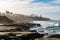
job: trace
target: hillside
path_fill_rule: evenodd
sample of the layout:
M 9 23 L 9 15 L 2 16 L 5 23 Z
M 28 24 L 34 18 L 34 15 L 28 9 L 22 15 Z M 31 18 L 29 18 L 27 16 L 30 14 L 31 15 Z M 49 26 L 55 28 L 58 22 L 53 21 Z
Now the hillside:
M 28 16 L 20 14 L 15 14 L 11 12 L 7 11 L 5 12 L 7 13 L 0 13 L 0 25 L 1 23 L 4 24 L 8 24 L 6 25 L 10 24 L 8 25 L 12 24 L 16 24 L 27 23 L 33 20 L 45 21 L 50 20 L 49 18 L 45 18 L 41 16 L 37 16 L 31 15 L 33 16 Z
M 0 13 L 0 24 L 7 24 L 5 25 L 13 24 L 17 24 L 26 23 L 30 21 L 31 20 L 27 17 L 23 15 L 18 14 L 14 14 L 8 13 L 9 14 L 5 13 Z
M 41 14 L 40 16 L 33 14 L 32 14 L 28 17 L 31 18 L 33 20 L 43 21 L 47 21 L 51 19 L 50 18 L 44 17 L 43 18 Z
M 30 19 L 26 16 L 18 14 L 11 14 L 10 12 L 8 13 L 0 13 L 0 31 L 24 31 L 28 29 L 29 27 L 24 24 L 27 23 L 32 19 Z
M 46 20 L 51 20 L 49 18 L 37 17 L 37 16 L 35 16 L 33 17 L 33 16 L 26 16 L 26 15 L 21 15 L 21 14 L 14 14 L 12 12 L 6 11 L 6 13 L 0 13 L 0 29 L 3 29 L 8 31 L 11 31 L 11 29 L 14 29 L 12 31 L 14 30 L 14 31 L 19 31 L 22 30 L 22 31 L 28 30 L 31 27 L 29 26 L 30 24 L 27 24 L 29 22 L 33 20 L 40 20 L 41 21 L 42 20 L 43 21 L 43 20 L 46 21 Z M 9 28 L 9 30 L 8 29 Z M 8 28 L 7 28 L 8 27 Z M 7 28 L 7 29 L 6 28 Z
M 51 19 L 47 18 L 41 17 L 28 17 L 31 18 L 33 20 L 43 21 L 47 21 Z

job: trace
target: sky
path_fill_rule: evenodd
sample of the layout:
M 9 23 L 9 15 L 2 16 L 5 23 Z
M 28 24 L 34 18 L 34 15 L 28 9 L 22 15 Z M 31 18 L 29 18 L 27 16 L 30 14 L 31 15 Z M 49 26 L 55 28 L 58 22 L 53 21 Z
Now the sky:
M 47 17 L 52 19 L 55 20 L 60 20 L 60 0 L 0 0 L 0 12 L 5 12 L 6 10 L 10 11 L 14 13 L 20 14 L 31 15 L 31 14 L 42 15 L 43 17 Z

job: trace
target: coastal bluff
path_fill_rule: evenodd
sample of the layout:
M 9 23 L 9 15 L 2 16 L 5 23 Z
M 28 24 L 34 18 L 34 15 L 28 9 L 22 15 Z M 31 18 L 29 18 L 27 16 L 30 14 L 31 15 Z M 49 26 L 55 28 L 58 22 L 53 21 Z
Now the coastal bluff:
M 0 12 L 0 28 L 1 30 L 0 31 L 12 31 L 10 30 L 14 31 L 18 31 L 16 30 L 20 31 L 23 30 L 21 31 L 25 31 L 29 29 L 31 27 L 27 24 L 30 22 L 34 20 L 38 20 L 42 21 L 45 20 L 46 21 L 51 19 L 47 18 L 43 18 L 41 15 L 40 17 L 36 16 L 30 16 L 19 14 L 15 14 L 12 12 L 7 11 L 4 13 Z
M 12 12 L 6 11 L 5 13 L 1 13 L 0 11 L 0 24 L 10 25 L 11 24 L 16 24 L 27 23 L 33 20 L 46 21 L 51 19 L 49 18 L 45 18 L 41 16 L 36 16 L 32 15 L 30 16 L 19 14 L 15 14 Z

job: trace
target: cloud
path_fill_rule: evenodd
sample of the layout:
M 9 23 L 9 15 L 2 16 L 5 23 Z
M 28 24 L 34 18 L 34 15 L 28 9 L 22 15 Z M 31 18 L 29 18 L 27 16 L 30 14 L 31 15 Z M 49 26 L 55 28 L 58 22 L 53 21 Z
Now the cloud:
M 16 2 L 20 0 L 18 0 L 0 0 L 0 2 Z
M 24 9 L 24 10 L 28 8 L 24 8 L 28 6 L 29 2 L 30 1 L 25 0 L 27 1 L 23 0 L 25 1 L 17 0 L 0 0 L 0 11 L 3 11 L 8 10 L 13 11 L 17 13 L 18 11 L 21 12 L 21 9 L 23 11 L 22 9 Z M 19 10 L 20 10 L 20 11 L 19 11 Z
M 40 3 L 30 3 L 34 0 L 0 0 L 0 4 L 1 2 L 0 7 L 1 10 L 0 11 L 1 11 L 5 10 L 3 11 L 7 10 L 12 11 L 16 13 L 18 13 L 25 14 L 23 13 L 28 14 L 29 13 L 30 14 L 35 13 L 36 14 L 37 13 L 39 14 L 50 13 L 48 12 L 52 13 L 58 11 L 59 11 L 60 7 L 56 6 L 58 7 L 52 6 L 48 6 L 48 4 Z M 38 0 L 41 1 L 45 1 L 43 0 Z M 49 1 L 47 0 L 45 0 L 47 1 Z M 50 1 L 52 0 L 49 0 Z
M 47 3 L 52 1 L 54 0 L 34 0 L 31 2 L 42 2 Z
M 60 6 L 60 0 L 34 0 L 31 2 L 36 3 L 42 3 L 54 6 Z
M 11 11 L 15 13 L 18 13 L 18 14 L 25 14 L 25 15 L 36 14 L 36 15 L 40 15 L 41 14 L 44 15 L 44 14 L 47 14 L 47 15 L 51 13 L 56 13 L 59 12 L 60 13 L 60 6 L 53 6 L 52 4 L 57 4 L 57 2 L 58 2 L 59 5 L 59 0 L 58 1 L 56 0 L 55 1 L 49 0 L 50 1 L 46 0 L 46 1 L 43 0 L 44 1 L 40 0 L 41 1 L 33 2 L 33 0 L 0 0 L 0 10 L 1 12 L 3 11 L 3 12 L 5 11 L 8 10 L 8 11 Z M 57 1 L 57 2 L 56 1 Z M 47 3 L 46 2 L 47 2 Z

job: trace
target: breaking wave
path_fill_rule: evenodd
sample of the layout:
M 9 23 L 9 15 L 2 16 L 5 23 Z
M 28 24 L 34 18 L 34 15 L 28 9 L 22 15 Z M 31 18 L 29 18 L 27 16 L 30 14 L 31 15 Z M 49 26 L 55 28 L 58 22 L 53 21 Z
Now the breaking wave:
M 60 24 L 58 22 L 54 22 L 46 21 L 35 21 L 32 23 L 36 23 L 41 24 L 42 27 L 44 28 L 52 26 L 59 26 Z

